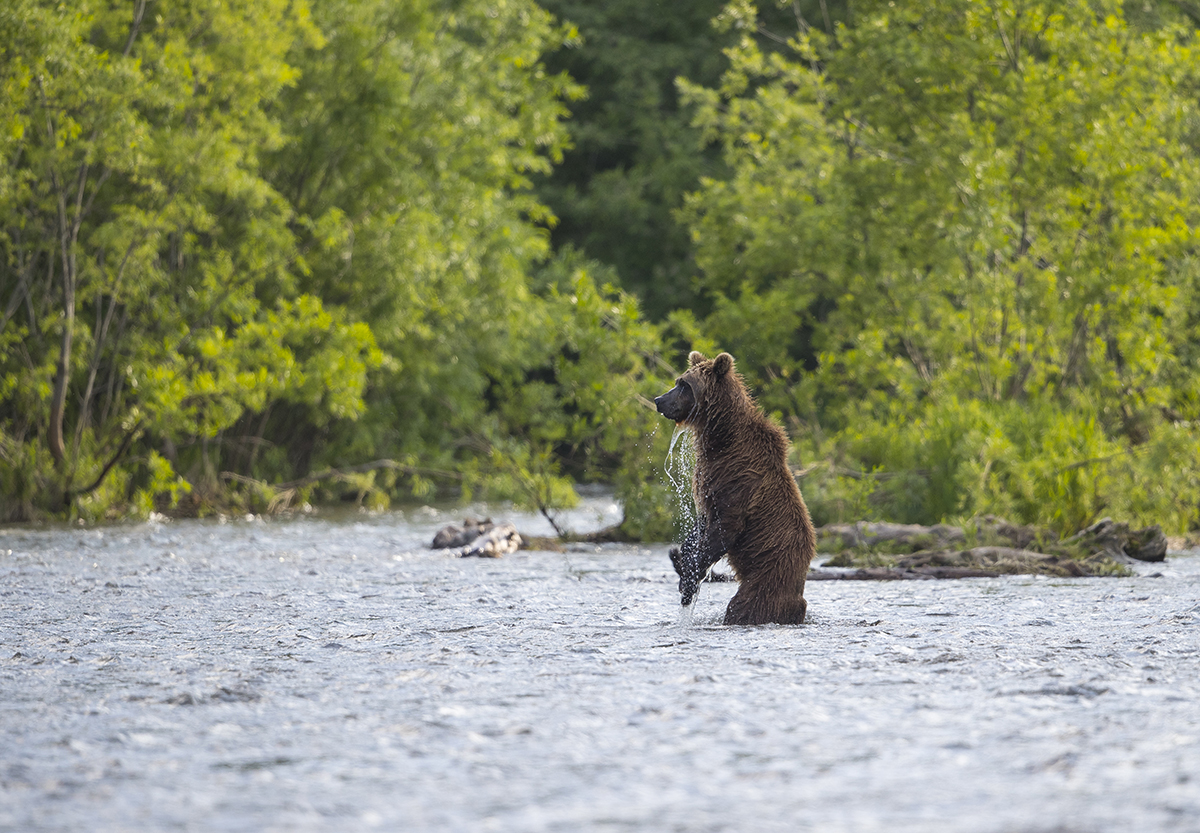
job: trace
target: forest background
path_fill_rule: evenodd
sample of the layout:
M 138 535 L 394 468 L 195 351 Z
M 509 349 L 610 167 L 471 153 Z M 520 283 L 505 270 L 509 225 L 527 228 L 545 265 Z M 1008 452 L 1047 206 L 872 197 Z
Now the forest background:
M 578 483 L 607 483 L 625 504 L 624 535 L 665 540 L 679 508 L 661 473 L 672 430 L 652 409 L 691 349 L 730 351 L 760 402 L 792 435 L 798 481 L 819 523 L 867 518 L 926 523 L 991 513 L 1069 533 L 1104 515 L 1184 532 L 1200 523 L 1198 193 L 1200 189 L 1200 5 L 1183 0 L 900 3 L 860 0 L 667 3 L 505 0 L 7 0 L 0 16 L 0 521 L 263 510 L 347 497 L 374 507 L 415 496 L 511 498 L 547 512 L 572 503 Z

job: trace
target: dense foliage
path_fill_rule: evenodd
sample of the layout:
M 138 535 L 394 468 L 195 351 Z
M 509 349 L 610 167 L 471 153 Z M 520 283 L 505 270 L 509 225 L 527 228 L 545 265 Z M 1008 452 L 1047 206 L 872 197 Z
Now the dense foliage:
M 1200 500 L 1198 275 L 1195 263 L 1200 137 L 1195 29 L 1184 5 L 1087 0 L 1047 3 L 960 0 L 948 5 L 734 0 L 670 7 L 563 0 L 78 0 L 9 0 L 0 12 L 0 515 L 5 519 L 212 511 L 347 496 L 377 504 L 411 492 L 510 497 L 553 514 L 584 480 L 614 484 L 625 501 L 627 534 L 663 536 L 674 511 L 660 473 L 670 433 L 649 404 L 689 348 L 730 350 L 763 403 L 793 434 L 802 487 L 818 519 L 926 521 L 991 512 L 1071 531 L 1106 514 L 1181 530 L 1197 525 Z
M 595 265 L 563 262 L 534 281 L 549 253 L 545 209 L 531 197 L 527 179 L 561 157 L 565 102 L 579 93 L 570 78 L 545 71 L 540 57 L 574 35 L 531 2 L 304 2 L 53 3 L 19 0 L 0 11 L 3 97 L 0 179 L 0 298 L 4 305 L 0 401 L 0 493 L 5 517 L 135 511 L 178 502 L 202 512 L 224 504 L 251 480 L 289 483 L 312 471 L 384 458 L 393 465 L 359 475 L 352 489 L 378 503 L 397 488 L 429 492 L 441 479 L 458 489 L 506 493 L 546 507 L 571 501 L 570 477 L 615 480 L 638 489 L 637 443 L 650 433 L 653 416 L 637 399 L 655 390 L 657 335 L 639 320 L 633 299 L 597 284 Z M 243 500 L 264 497 L 251 483 Z
M 701 0 L 664 7 L 635 0 L 542 0 L 543 7 L 578 26 L 581 41 L 548 57 L 546 61 L 586 86 L 587 96 L 571 103 L 570 144 L 562 163 L 539 181 L 538 192 L 559 219 L 552 232 L 556 248 L 574 247 L 614 267 L 621 285 L 638 296 L 648 316 L 659 321 L 678 309 L 708 311 L 707 296 L 697 291 L 689 228 L 675 216 L 686 194 L 698 187 L 702 176 L 719 177 L 727 173 L 719 149 L 706 146 L 691 109 L 680 104 L 679 79 L 714 87 L 729 64 L 724 51 L 738 42 L 728 28 L 712 26 L 726 0 Z M 844 0 L 798 0 L 777 6 L 769 2 L 761 11 L 762 21 L 752 33 L 764 50 L 779 49 L 785 33 L 811 21 L 829 31 L 844 15 Z
M 4 305 L 0 482 L 8 516 L 30 516 L 35 508 L 59 512 L 130 501 L 145 505 L 154 494 L 185 489 L 173 471 L 181 449 L 197 449 L 196 478 L 213 479 L 212 441 L 246 412 L 280 399 L 310 403 L 332 417 L 352 418 L 362 410 L 361 392 L 367 371 L 381 362 L 370 331 L 294 285 L 296 250 L 289 207 L 261 176 L 262 156 L 287 140 L 263 106 L 296 78 L 285 56 L 294 41 L 320 39 L 310 22 L 284 2 L 231 4 L 195 2 L 148 9 L 148 3 L 67 7 L 21 0 L 0 11 L 4 44 L 4 179 L 0 209 L 4 269 L 0 283 Z
M 1181 27 L 1136 32 L 1114 2 L 1012 3 L 979 1 L 932 7 L 865 2 L 833 39 L 814 31 L 797 33 L 788 55 L 766 56 L 744 36 L 718 89 L 690 88 L 702 124 L 723 147 L 732 174 L 692 195 L 687 208 L 705 284 L 717 304 L 705 329 L 752 367 L 765 403 L 791 419 L 813 468 L 805 489 L 826 514 L 875 515 L 915 521 L 991 511 L 1072 530 L 1105 512 L 1180 527 L 1194 521 L 1200 485 L 1194 373 L 1195 239 L 1198 174 L 1194 37 Z M 726 11 L 725 24 L 748 33 L 757 29 L 753 7 L 737 3 Z

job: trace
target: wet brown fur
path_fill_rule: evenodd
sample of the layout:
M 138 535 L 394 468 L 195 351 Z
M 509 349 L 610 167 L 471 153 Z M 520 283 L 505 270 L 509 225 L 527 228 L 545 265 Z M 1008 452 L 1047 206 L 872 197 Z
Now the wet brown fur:
M 740 586 L 728 606 L 724 620 L 727 625 L 798 624 L 804 620 L 807 605 L 803 595 L 807 572 L 815 551 L 815 533 L 806 505 L 787 464 L 788 440 L 782 429 L 770 421 L 753 400 L 727 352 L 711 360 L 692 351 L 689 369 L 680 378 L 690 383 L 697 404 L 682 422 L 694 433 L 697 462 L 693 485 L 697 504 L 705 526 L 713 526 Z

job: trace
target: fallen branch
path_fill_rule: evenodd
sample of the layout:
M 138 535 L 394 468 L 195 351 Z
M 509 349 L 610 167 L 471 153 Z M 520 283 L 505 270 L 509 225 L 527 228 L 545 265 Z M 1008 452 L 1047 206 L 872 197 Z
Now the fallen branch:
M 98 488 L 116 464 L 128 451 L 134 439 L 140 431 L 143 421 L 139 420 L 137 424 L 127 433 L 118 449 L 91 484 L 81 489 L 68 491 L 66 497 L 68 501 L 90 494 Z

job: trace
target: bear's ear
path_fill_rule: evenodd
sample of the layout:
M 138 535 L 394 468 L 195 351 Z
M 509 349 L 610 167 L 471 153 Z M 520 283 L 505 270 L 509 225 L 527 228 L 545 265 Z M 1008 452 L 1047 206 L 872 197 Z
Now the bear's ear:
M 723 352 L 716 357 L 713 361 L 713 371 L 716 377 L 720 378 L 727 374 L 733 367 L 734 359 L 728 352 Z
M 703 354 L 697 351 L 692 351 L 689 355 L 689 366 L 694 367 L 706 360 Z

